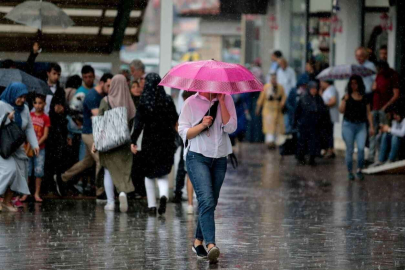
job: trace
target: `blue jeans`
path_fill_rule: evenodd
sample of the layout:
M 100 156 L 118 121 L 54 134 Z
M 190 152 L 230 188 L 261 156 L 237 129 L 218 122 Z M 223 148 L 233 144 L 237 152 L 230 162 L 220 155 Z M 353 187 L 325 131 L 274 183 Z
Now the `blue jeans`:
M 209 158 L 195 152 L 189 151 L 186 160 L 187 169 L 197 197 L 199 212 L 196 231 L 195 238 L 199 240 L 204 241 L 206 245 L 215 244 L 215 226 L 214 213 L 217 205 L 220 192 L 225 176 L 227 168 L 227 158 L 225 157 L 216 159 L 214 158 Z
M 383 162 L 387 161 L 387 157 L 388 157 L 388 161 L 394 162 L 396 160 L 400 146 L 401 142 L 401 138 L 393 135 L 389 133 L 383 133 L 381 141 L 381 146 L 379 156 L 379 162 Z
M 357 144 L 358 156 L 357 169 L 360 170 L 363 168 L 364 162 L 364 152 L 367 136 L 367 128 L 366 123 L 354 123 L 346 121 L 343 121 L 342 132 L 343 138 L 345 142 L 346 146 L 346 156 L 345 158 L 348 171 L 351 172 L 353 171 L 353 156 L 355 143 Z
M 37 156 L 31 157 L 28 164 L 29 164 L 28 169 L 28 173 L 31 178 L 32 175 L 32 171 L 34 168 L 34 176 L 37 178 L 42 178 L 44 177 L 44 173 L 45 155 L 45 149 L 41 149 L 37 158 Z
M 370 144 L 369 149 L 369 154 L 368 158 L 369 162 L 374 162 L 375 156 L 376 153 L 381 140 L 381 136 L 379 132 L 380 126 L 380 124 L 387 124 L 387 122 L 386 115 L 384 111 L 373 111 L 371 112 L 373 121 L 373 125 L 375 129 L 375 135 L 371 136 L 370 136 L 369 140 Z

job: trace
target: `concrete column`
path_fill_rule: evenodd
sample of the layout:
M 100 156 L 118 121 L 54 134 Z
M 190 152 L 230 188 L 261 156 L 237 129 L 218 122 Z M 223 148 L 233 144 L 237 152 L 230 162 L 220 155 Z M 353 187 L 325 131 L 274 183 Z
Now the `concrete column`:
M 388 51 L 388 63 L 389 63 L 391 67 L 395 67 L 396 63 L 395 59 L 396 57 L 396 42 L 397 22 L 397 7 L 395 6 L 391 6 L 390 9 L 389 14 L 390 18 L 392 18 L 393 25 L 393 29 L 392 31 L 388 31 L 388 45 L 387 43 Z
M 159 71 L 161 78 L 171 69 L 172 55 L 173 28 L 173 0 L 163 0 L 165 1 L 160 1 L 161 5 L 161 14 L 160 37 L 160 58 Z M 170 95 L 171 89 L 167 87 L 165 87 L 166 92 Z
M 281 50 L 285 58 L 290 62 L 290 55 L 291 33 L 291 0 L 276 0 L 276 6 L 275 8 L 276 12 L 276 16 L 278 24 L 278 30 L 275 31 L 274 36 L 274 46 L 276 50 Z
M 275 49 L 275 30 L 270 29 L 268 22 L 268 18 L 269 14 L 275 14 L 276 10 L 275 5 L 271 4 L 269 4 L 267 11 L 267 15 L 266 16 L 262 16 L 262 22 L 260 32 L 260 55 L 262 63 L 262 67 L 264 75 L 266 75 L 269 70 L 271 64 L 271 60 L 270 58 L 271 54 Z M 268 1 L 271 3 L 273 1 Z
M 362 0 L 340 0 L 340 10 L 338 14 L 339 18 L 342 20 L 343 26 L 343 32 L 335 34 L 335 42 L 336 46 L 335 53 L 335 65 L 348 64 L 356 63 L 355 56 L 355 49 L 361 45 L 361 8 Z M 337 124 L 335 127 L 336 148 L 344 148 L 341 132 L 341 124 Z M 348 80 L 338 80 L 334 82 L 341 98 L 344 94 Z
M 395 48 L 395 69 L 399 72 L 401 83 L 400 87 L 403 88 L 405 84 L 405 78 L 404 80 L 405 72 L 405 46 L 404 42 L 405 36 L 405 16 L 403 15 L 405 12 L 405 1 L 396 1 L 396 11 L 399 16 L 393 19 L 396 21 L 394 35 L 396 35 Z

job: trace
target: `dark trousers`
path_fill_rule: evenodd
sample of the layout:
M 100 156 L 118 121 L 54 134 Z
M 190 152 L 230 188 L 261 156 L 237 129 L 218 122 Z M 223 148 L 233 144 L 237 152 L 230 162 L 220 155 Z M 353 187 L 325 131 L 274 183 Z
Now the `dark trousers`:
M 319 155 L 320 150 L 318 132 L 316 132 L 316 128 L 310 127 L 306 128 L 300 128 L 298 134 L 297 156 L 298 159 L 300 160 L 304 159 L 305 155 L 309 154 L 311 158 L 313 158 Z
M 144 160 L 142 156 L 142 151 L 140 151 L 135 155 L 133 155 L 133 161 L 132 172 L 131 172 L 133 184 L 135 188 L 135 193 L 143 197 L 147 196 L 146 195 L 145 182 L 145 174 L 143 169 L 143 165 L 145 161 Z

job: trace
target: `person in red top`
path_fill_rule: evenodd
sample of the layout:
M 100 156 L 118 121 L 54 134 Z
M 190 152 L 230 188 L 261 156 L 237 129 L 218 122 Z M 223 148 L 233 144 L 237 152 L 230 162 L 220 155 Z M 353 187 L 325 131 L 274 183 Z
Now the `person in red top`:
M 45 152 L 45 141 L 47 140 L 49 132 L 49 128 L 51 125 L 49 116 L 44 113 L 44 111 L 46 104 L 46 96 L 37 95 L 34 100 L 34 104 L 35 112 L 31 112 L 31 117 L 38 142 L 40 150 L 39 155 L 31 157 L 29 163 L 29 176 L 32 177 L 32 172 L 34 169 L 34 176 L 36 177 L 35 192 L 34 198 L 36 202 L 42 202 L 42 199 L 40 197 L 40 192 L 42 179 L 44 176 Z M 27 156 L 29 156 L 30 149 L 29 145 L 26 149 L 27 153 Z M 26 195 L 22 197 L 21 201 L 25 201 L 28 197 Z
M 385 61 L 381 61 L 377 63 L 378 73 L 372 87 L 373 92 L 372 109 L 372 115 L 374 126 L 377 128 L 381 125 L 386 125 L 387 123 L 386 115 L 385 110 L 391 105 L 398 99 L 400 95 L 399 88 L 399 80 L 398 73 L 389 67 L 389 64 Z M 370 137 L 370 150 L 368 158 L 368 162 L 373 165 L 375 157 L 378 142 L 382 138 L 377 129 L 376 131 L 373 136 Z

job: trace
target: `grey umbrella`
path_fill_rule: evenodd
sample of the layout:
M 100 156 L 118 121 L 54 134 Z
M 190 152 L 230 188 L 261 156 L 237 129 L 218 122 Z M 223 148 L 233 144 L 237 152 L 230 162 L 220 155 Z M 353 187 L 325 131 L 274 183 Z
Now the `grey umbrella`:
M 53 95 L 53 94 L 48 85 L 43 81 L 20 70 L 16 69 L 0 69 L 0 86 L 7 87 L 10 83 L 15 82 L 20 82 L 26 85 L 28 89 L 30 92 L 34 92 L 43 95 Z
M 74 23 L 68 15 L 61 9 L 55 5 L 49 2 L 45 2 L 41 1 L 27 1 L 22 3 L 18 5 L 4 17 L 15 22 L 42 30 L 45 27 L 56 27 L 67 28 L 74 25 Z

